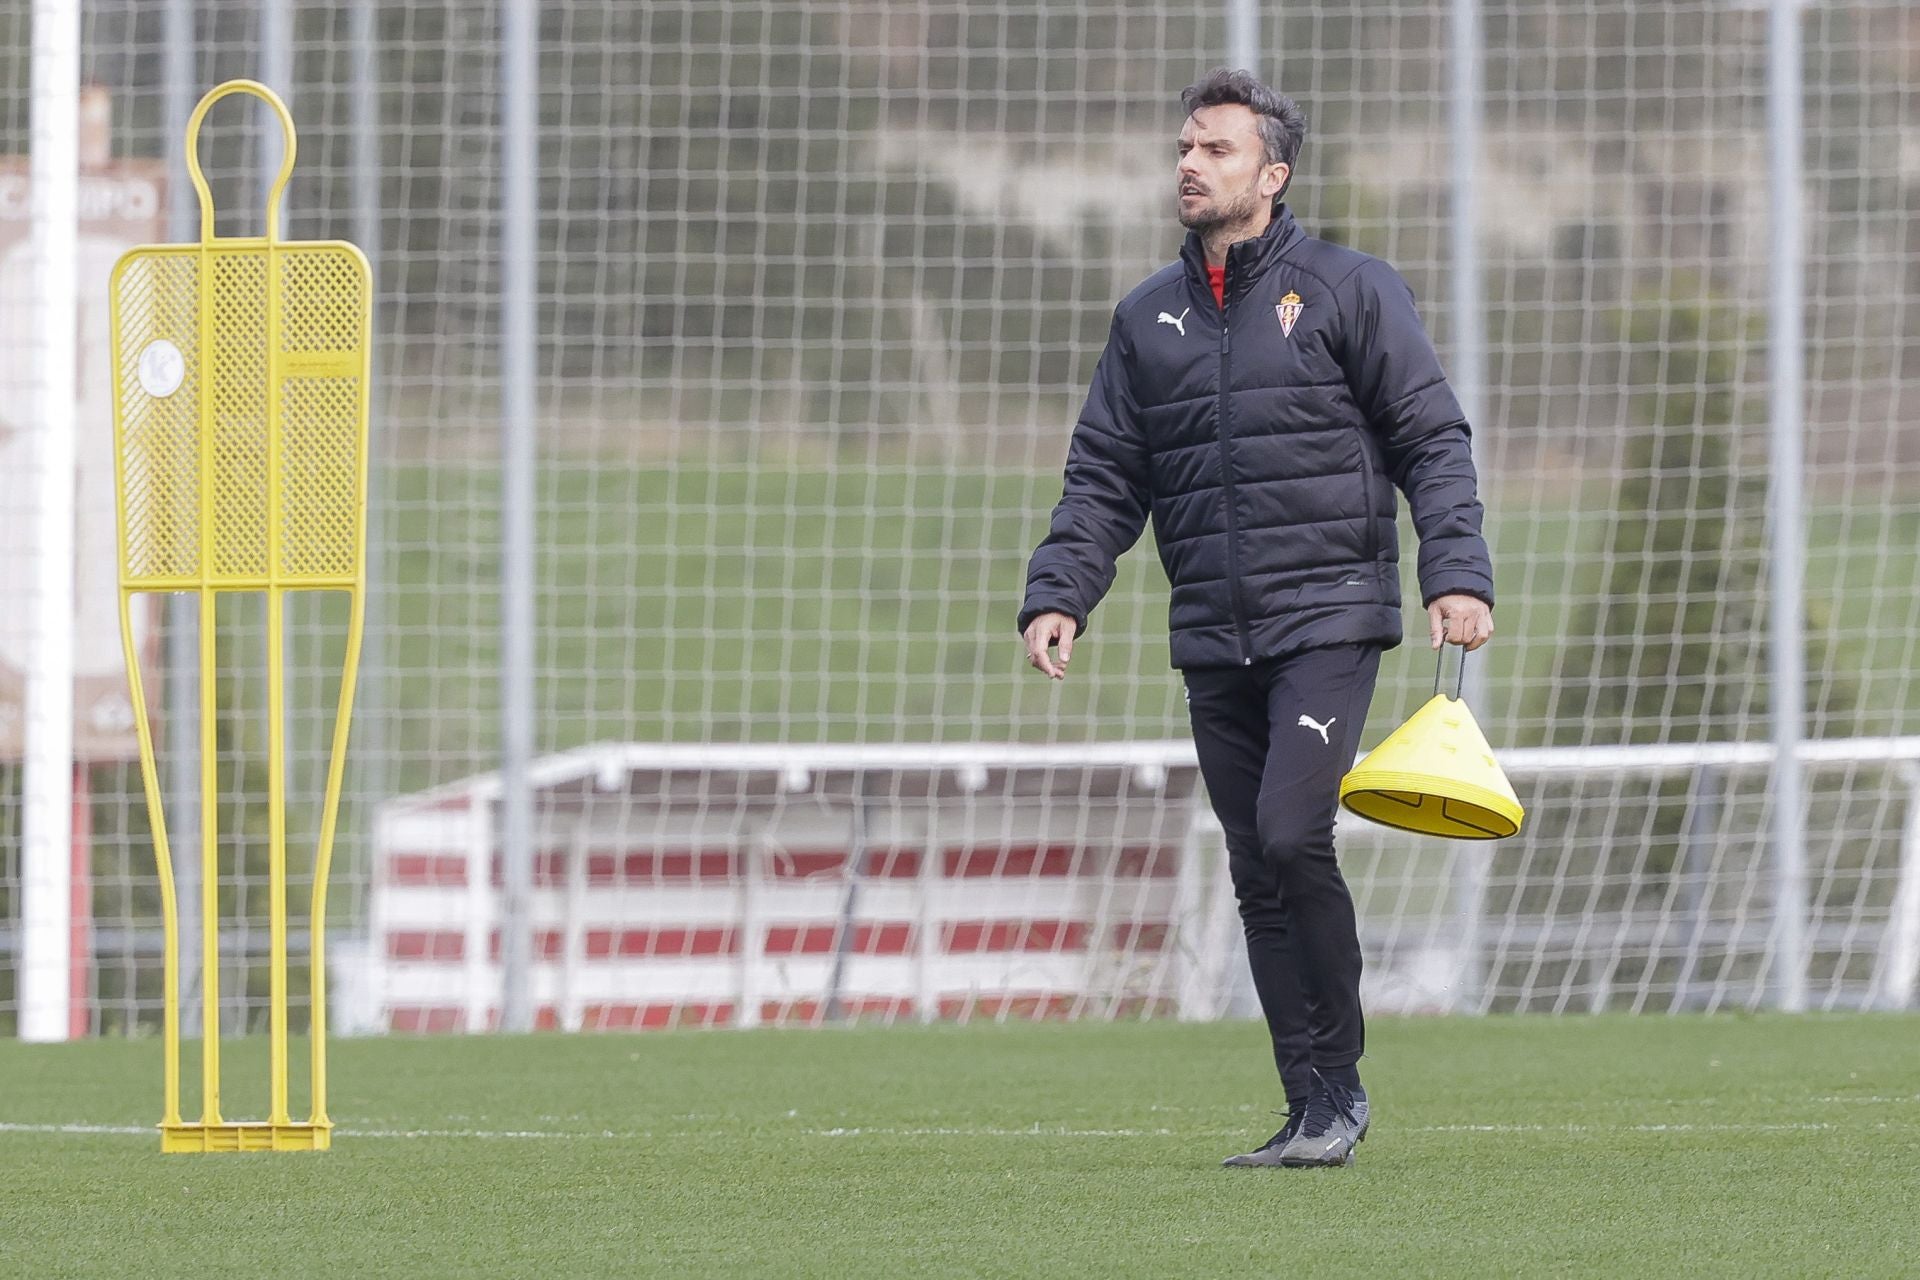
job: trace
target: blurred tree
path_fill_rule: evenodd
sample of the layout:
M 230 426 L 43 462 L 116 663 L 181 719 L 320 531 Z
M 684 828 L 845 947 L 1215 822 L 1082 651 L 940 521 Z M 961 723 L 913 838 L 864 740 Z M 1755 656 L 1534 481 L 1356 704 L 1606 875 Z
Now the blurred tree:
M 1601 561 L 1607 568 L 1596 590 L 1581 591 L 1549 683 L 1536 695 L 1545 701 L 1545 741 L 1556 744 L 1728 741 L 1767 717 L 1768 583 L 1765 479 L 1758 467 L 1744 464 L 1738 448 L 1747 415 L 1739 371 L 1756 338 L 1750 318 L 1729 304 L 1709 298 L 1638 306 L 1620 313 L 1624 379 L 1633 413 Z M 1832 618 L 1815 602 L 1807 603 L 1808 704 L 1831 726 L 1842 724 L 1859 699 L 1855 681 L 1831 678 Z

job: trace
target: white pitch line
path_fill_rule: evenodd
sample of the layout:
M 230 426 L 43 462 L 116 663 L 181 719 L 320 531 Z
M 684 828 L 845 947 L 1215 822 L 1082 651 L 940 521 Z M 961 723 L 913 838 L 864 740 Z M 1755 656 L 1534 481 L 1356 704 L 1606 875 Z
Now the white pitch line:
M 363 1130 L 337 1126 L 333 1133 L 344 1138 L 367 1139 L 463 1139 L 486 1140 L 551 1140 L 556 1139 L 579 1140 L 642 1140 L 662 1136 L 727 1136 L 721 1133 L 658 1135 L 645 1132 L 593 1131 L 496 1130 L 390 1129 Z
M 645 1132 L 452 1129 L 360 1129 L 337 1126 L 333 1131 L 336 1137 L 363 1139 L 463 1139 L 488 1140 L 539 1139 L 609 1139 L 636 1140 L 657 1137 L 723 1137 L 728 1135 L 719 1131 L 708 1133 L 685 1132 L 657 1135 Z M 0 1133 L 107 1135 L 156 1135 L 160 1126 L 122 1126 L 80 1123 L 32 1123 L 0 1122 Z
M 1181 1137 L 1197 1141 L 1229 1140 L 1238 1131 L 1111 1128 L 1071 1128 L 1034 1125 L 1020 1128 L 978 1127 L 848 1127 L 799 1129 L 786 1136 L 833 1138 L 884 1137 L 1095 1138 Z M 1580 1124 L 1551 1125 L 1471 1124 L 1419 1126 L 1399 1130 L 1409 1134 L 1572 1134 L 1647 1133 L 1660 1134 L 1829 1131 L 1852 1127 L 1823 1122 L 1783 1123 L 1678 1123 L 1624 1125 L 1620 1126 Z M 334 1135 L 346 1139 L 401 1140 L 434 1139 L 493 1141 L 532 1140 L 638 1141 L 738 1137 L 728 1131 L 502 1130 L 468 1129 L 359 1129 L 338 1126 Z M 152 1136 L 159 1126 L 130 1126 L 78 1123 L 40 1123 L 0 1122 L 0 1134 Z M 1882 1121 L 1870 1127 L 1882 1129 L 1890 1127 Z
M 1790 1132 L 1834 1130 L 1851 1127 L 1822 1122 L 1770 1124 L 1760 1123 L 1679 1123 L 1623 1125 L 1447 1125 L 1407 1127 L 1397 1131 L 1412 1134 L 1467 1133 L 1530 1134 L 1742 1132 Z M 1042 1137 L 1131 1137 L 1164 1136 L 1206 1140 L 1231 1136 L 1240 1131 L 1149 1129 L 1076 1129 L 1032 1127 L 1019 1129 L 971 1128 L 904 1128 L 862 1127 L 801 1131 L 804 1136 L 837 1137 L 877 1136 Z M 1883 1122 L 1872 1127 L 1888 1128 Z
M 1679 1123 L 1618 1126 L 1574 1124 L 1558 1125 L 1446 1125 L 1414 1127 L 1402 1131 L 1412 1133 L 1486 1133 L 1507 1134 L 1530 1133 L 1597 1133 L 1620 1132 L 1652 1133 L 1723 1132 L 1776 1132 L 1833 1130 L 1849 1127 L 1822 1122 L 1768 1124 L 1760 1123 Z
M 585 1131 L 446 1129 L 363 1129 L 336 1127 L 333 1134 L 340 1138 L 371 1139 L 562 1140 L 634 1140 L 737 1137 L 723 1130 L 646 1132 L 605 1130 Z M 846 1127 L 796 1130 L 797 1136 L 835 1138 L 869 1136 L 912 1137 L 1118 1137 L 1179 1136 L 1179 1131 L 1168 1129 L 1079 1129 L 1036 1125 L 1023 1128 L 963 1127 Z M 0 1133 L 116 1135 L 148 1135 L 158 1132 L 158 1126 L 115 1126 L 72 1123 L 33 1124 L 0 1122 Z M 1212 1133 L 1193 1136 L 1220 1136 Z
M 966 1137 L 1111 1137 L 1186 1136 L 1179 1131 L 1168 1129 L 1085 1129 L 1051 1128 L 1036 1125 L 1024 1128 L 977 1128 L 943 1127 L 907 1128 L 863 1127 L 801 1130 L 802 1136 L 831 1137 L 888 1136 L 917 1137 L 947 1136 Z

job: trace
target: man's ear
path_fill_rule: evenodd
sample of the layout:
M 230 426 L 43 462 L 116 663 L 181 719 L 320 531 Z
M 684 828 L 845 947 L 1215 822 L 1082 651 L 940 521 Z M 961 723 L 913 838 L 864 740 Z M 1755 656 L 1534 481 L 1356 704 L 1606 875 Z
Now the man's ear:
M 1265 167 L 1260 180 L 1259 191 L 1262 196 L 1270 199 L 1284 191 L 1291 177 L 1291 167 L 1284 163 L 1277 163 Z

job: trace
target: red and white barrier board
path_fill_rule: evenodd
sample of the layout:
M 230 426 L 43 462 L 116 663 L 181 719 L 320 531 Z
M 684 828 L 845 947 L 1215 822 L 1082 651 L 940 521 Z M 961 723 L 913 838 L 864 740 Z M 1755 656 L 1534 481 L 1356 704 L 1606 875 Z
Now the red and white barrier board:
M 1104 748 L 589 748 L 544 760 L 537 768 L 531 987 L 539 1026 L 572 1030 L 811 1023 L 834 1019 L 912 1020 L 1174 1014 L 1206 981 L 1199 928 L 1217 908 L 1216 866 L 1197 849 L 1198 776 L 1186 744 L 1120 744 Z M 451 1032 L 492 1027 L 501 1001 L 501 860 L 495 832 L 498 780 L 490 776 L 385 805 L 378 816 L 368 991 L 377 1005 L 369 1030 Z

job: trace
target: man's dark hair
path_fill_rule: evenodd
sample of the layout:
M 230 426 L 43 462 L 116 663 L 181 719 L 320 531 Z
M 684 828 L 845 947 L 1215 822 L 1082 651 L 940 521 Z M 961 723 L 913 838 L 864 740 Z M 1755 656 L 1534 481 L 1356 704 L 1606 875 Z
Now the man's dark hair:
M 1254 114 L 1264 153 L 1263 164 L 1286 163 L 1291 173 L 1307 132 L 1307 119 L 1297 104 L 1244 70 L 1219 68 L 1181 92 L 1181 101 L 1187 114 L 1204 107 L 1233 104 L 1247 106 Z

